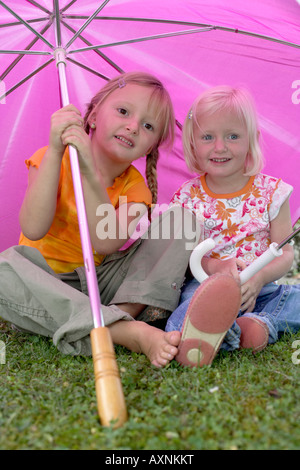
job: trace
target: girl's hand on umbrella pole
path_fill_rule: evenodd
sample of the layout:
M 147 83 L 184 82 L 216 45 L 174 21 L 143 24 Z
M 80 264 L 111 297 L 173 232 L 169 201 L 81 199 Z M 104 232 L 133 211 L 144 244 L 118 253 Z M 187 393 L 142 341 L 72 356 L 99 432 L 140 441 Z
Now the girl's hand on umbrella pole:
M 67 128 L 71 126 L 75 126 L 82 129 L 83 123 L 83 119 L 81 115 L 79 110 L 73 105 L 69 105 L 60 109 L 53 114 L 51 118 L 51 123 L 49 141 L 49 147 L 56 152 L 62 157 L 64 151 L 67 144 L 63 142 L 63 135 Z
M 85 131 L 82 126 L 76 125 L 71 125 L 65 129 L 62 135 L 62 141 L 64 145 L 70 145 L 74 146 L 77 150 L 78 154 L 78 159 L 80 167 L 80 171 L 82 175 L 87 176 L 94 176 L 96 170 L 93 157 L 91 140 Z

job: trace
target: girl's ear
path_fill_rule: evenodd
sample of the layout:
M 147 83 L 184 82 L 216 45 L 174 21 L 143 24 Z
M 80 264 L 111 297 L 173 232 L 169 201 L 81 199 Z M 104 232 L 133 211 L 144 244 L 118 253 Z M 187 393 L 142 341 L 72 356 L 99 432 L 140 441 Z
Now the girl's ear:
M 149 150 L 148 149 L 145 153 L 146 156 L 151 154 L 151 153 L 153 149 L 153 147 L 150 147 Z
M 158 151 L 159 145 L 160 144 L 155 144 L 151 146 L 145 153 L 146 156 L 152 154 L 150 153 L 154 152 Z
M 88 124 L 89 124 L 92 129 L 93 127 L 93 123 L 95 126 L 95 123 L 97 115 L 95 108 L 94 110 L 92 110 L 88 118 Z

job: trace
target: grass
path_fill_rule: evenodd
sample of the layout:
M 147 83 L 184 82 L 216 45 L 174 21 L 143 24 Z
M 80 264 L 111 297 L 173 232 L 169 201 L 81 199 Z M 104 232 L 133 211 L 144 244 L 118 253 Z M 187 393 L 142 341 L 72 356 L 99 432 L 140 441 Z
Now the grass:
M 50 339 L 18 333 L 10 329 L 6 323 L 0 323 L 0 339 L 5 345 L 5 364 L 0 364 L 0 449 L 87 450 L 97 449 L 116 450 L 248 450 L 259 449 L 294 450 L 300 448 L 300 402 L 299 398 L 300 382 L 300 355 L 294 355 L 297 361 L 292 362 L 292 354 L 298 351 L 293 348 L 293 342 L 300 339 L 300 335 L 287 335 L 254 357 L 250 351 L 220 352 L 211 366 L 198 369 L 184 368 L 174 361 L 162 370 L 150 365 L 145 356 L 129 352 L 121 347 L 116 347 L 117 360 L 130 419 L 122 428 L 114 430 L 100 426 L 97 412 L 92 358 L 63 356 L 53 345 Z

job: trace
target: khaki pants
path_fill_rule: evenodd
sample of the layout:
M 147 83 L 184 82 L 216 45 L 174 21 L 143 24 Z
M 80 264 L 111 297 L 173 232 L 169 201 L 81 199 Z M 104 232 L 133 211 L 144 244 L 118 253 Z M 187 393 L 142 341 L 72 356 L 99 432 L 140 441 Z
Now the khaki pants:
M 61 353 L 91 355 L 89 333 L 94 326 L 89 301 L 84 267 L 80 267 L 72 273 L 56 274 L 49 266 L 39 251 L 34 248 L 23 246 L 15 246 L 0 254 L 0 317 L 14 324 L 25 331 L 50 337 Z M 132 317 L 115 306 L 120 303 L 139 303 L 163 308 L 171 312 L 178 306 L 180 294 L 192 248 L 197 244 L 199 237 L 195 217 L 189 212 L 177 207 L 165 212 L 150 225 L 148 232 L 128 249 L 105 257 L 101 265 L 96 268 L 103 315 L 105 326 L 120 320 L 133 321 Z M 167 233 L 170 225 L 171 232 Z

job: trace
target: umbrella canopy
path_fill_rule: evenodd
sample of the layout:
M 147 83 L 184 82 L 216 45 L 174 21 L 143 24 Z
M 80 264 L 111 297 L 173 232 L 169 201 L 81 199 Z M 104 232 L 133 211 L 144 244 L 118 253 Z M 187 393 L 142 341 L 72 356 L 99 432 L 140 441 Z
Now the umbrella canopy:
M 192 102 L 200 92 L 209 87 L 223 84 L 246 86 L 252 93 L 257 104 L 266 163 L 264 172 L 281 178 L 295 187 L 291 198 L 292 218 L 295 222 L 300 215 L 300 189 L 299 180 L 300 158 L 300 3 L 295 0 L 231 0 L 230 4 L 220 0 L 147 0 L 107 0 L 103 1 L 81 0 L 60 0 L 61 43 L 67 54 L 67 80 L 70 99 L 83 113 L 86 104 L 105 82 L 123 71 L 144 70 L 152 73 L 163 81 L 171 95 L 178 124 L 174 149 L 162 151 L 158 167 L 159 203 L 168 203 L 174 191 L 186 180 L 193 176 L 187 170 L 183 156 L 181 140 L 181 126 Z M 57 70 L 55 63 L 56 23 L 53 0 L 7 0 L 0 3 L 0 252 L 18 242 L 19 233 L 18 214 L 27 184 L 27 171 L 23 162 L 38 148 L 47 145 L 51 114 L 61 106 Z M 144 163 L 142 159 L 135 164 L 143 172 Z

